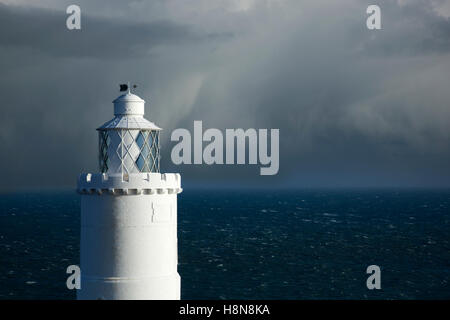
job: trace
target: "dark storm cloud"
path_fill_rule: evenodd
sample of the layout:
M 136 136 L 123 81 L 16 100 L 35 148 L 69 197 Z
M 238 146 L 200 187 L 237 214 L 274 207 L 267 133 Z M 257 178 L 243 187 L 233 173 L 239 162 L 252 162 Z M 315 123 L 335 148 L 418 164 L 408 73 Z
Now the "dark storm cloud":
M 372 37 L 365 37 L 366 39 L 362 41 L 362 46 L 365 53 L 371 55 L 377 55 L 384 57 L 393 55 L 410 56 L 425 54 L 442 53 L 446 53 L 450 52 L 450 26 L 449 19 L 438 15 L 433 9 L 429 1 L 414 1 L 408 2 L 403 6 L 399 6 L 395 1 L 383 1 L 381 4 L 382 11 L 383 31 L 373 35 Z
M 138 93 L 147 101 L 146 116 L 163 128 L 163 171 L 180 171 L 186 183 L 257 185 L 262 186 L 373 186 L 394 185 L 431 186 L 448 185 L 450 180 L 450 92 L 448 88 L 450 69 L 450 20 L 436 13 L 430 1 L 378 1 L 382 11 L 382 31 L 369 31 L 366 27 L 366 9 L 370 2 L 348 0 L 337 3 L 314 1 L 307 2 L 274 0 L 265 2 L 241 1 L 249 7 L 226 7 L 230 2 L 196 0 L 199 6 L 171 0 L 151 2 L 109 2 L 108 11 L 90 2 L 82 2 L 82 30 L 72 32 L 65 29 L 66 9 L 57 2 L 46 10 L 0 5 L 0 91 L 3 116 L 0 120 L 0 139 L 3 149 L 0 166 L 7 169 L 1 186 L 24 187 L 31 186 L 74 185 L 78 172 L 96 172 L 97 142 L 95 128 L 112 117 L 112 100 L 117 94 L 117 83 L 130 80 L 139 84 Z M 192 131 L 193 120 L 202 120 L 205 128 L 280 128 L 280 171 L 277 177 L 259 177 L 259 166 L 175 166 L 170 164 L 170 134 L 173 129 L 183 127 Z
M 0 79 L 3 115 L 0 120 L 0 139 L 3 149 L 0 166 L 8 169 L 1 187 L 31 187 L 61 185 L 72 185 L 81 171 L 96 171 L 97 145 L 95 128 L 112 117 L 112 100 L 117 93 L 118 83 L 132 79 L 139 84 L 147 83 L 139 77 L 148 77 L 142 66 L 153 64 L 141 59 L 152 56 L 152 49 L 161 45 L 180 46 L 187 43 L 210 42 L 228 38 L 230 34 L 216 34 L 212 33 L 194 34 L 189 27 L 166 21 L 143 23 L 133 23 L 104 18 L 95 18 L 83 15 L 83 27 L 81 31 L 68 31 L 65 26 L 66 13 L 46 9 L 11 7 L 0 4 L 0 64 L 2 72 Z
M 438 16 L 421 4 L 405 7 L 405 13 L 397 5 L 383 2 L 383 30 L 377 33 L 365 29 L 365 15 L 355 15 L 355 8 L 339 11 L 339 16 L 332 12 L 337 8 L 308 8 L 315 19 L 298 20 L 288 34 L 279 33 L 279 38 L 266 38 L 274 50 L 262 50 L 248 38 L 240 49 L 256 59 L 246 64 L 246 57 L 238 51 L 234 56 L 243 62 L 236 64 L 246 70 L 232 74 L 231 82 L 224 74 L 218 77 L 229 80 L 228 89 L 232 93 L 219 108 L 210 108 L 219 101 L 213 89 L 205 88 L 184 125 L 188 126 L 194 119 L 208 119 L 207 126 L 229 127 L 230 122 L 242 127 L 251 126 L 266 128 L 280 128 L 280 177 L 296 176 L 290 181 L 294 185 L 374 185 L 448 185 L 449 169 L 447 162 L 450 155 L 447 146 L 449 142 L 449 96 L 447 89 L 450 67 L 448 54 L 449 20 Z M 256 174 L 257 169 L 241 168 L 238 176 L 247 179 Z M 229 176 L 234 167 L 223 171 L 223 177 Z M 328 28 L 317 28 L 318 21 L 325 24 Z M 366 5 L 360 4 L 358 12 L 364 12 Z M 268 179 L 263 177 L 253 177 L 261 182 Z M 206 169 L 198 168 L 197 173 Z
M 82 31 L 71 31 L 65 28 L 65 21 L 68 16 L 64 11 L 60 11 L 44 9 L 30 9 L 19 7 L 9 7 L 0 3 L 0 42 L 2 47 L 11 47 L 29 48 L 52 56 L 76 58 L 91 57 L 105 59 L 109 58 L 122 59 L 134 58 L 150 54 L 152 48 L 159 45 L 180 45 L 197 41 L 207 41 L 229 36 L 228 34 L 213 34 L 199 35 L 192 32 L 189 26 L 179 24 L 169 21 L 154 21 L 146 23 L 100 17 L 94 17 L 82 14 Z

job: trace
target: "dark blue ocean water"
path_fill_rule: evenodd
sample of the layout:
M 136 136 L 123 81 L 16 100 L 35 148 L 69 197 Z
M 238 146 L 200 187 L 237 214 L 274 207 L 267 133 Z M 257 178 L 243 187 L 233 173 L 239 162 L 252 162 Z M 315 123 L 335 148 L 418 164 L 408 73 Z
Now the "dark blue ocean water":
M 187 299 L 450 299 L 450 190 L 342 190 L 280 191 L 276 192 L 254 191 L 186 191 L 179 196 L 179 272 L 182 278 L 182 298 Z M 66 266 L 79 263 L 79 196 L 73 193 L 0 194 L 0 299 L 74 299 L 76 293 L 65 288 Z M 374 263 L 381 267 L 381 290 L 368 290 L 366 286 L 366 267 Z

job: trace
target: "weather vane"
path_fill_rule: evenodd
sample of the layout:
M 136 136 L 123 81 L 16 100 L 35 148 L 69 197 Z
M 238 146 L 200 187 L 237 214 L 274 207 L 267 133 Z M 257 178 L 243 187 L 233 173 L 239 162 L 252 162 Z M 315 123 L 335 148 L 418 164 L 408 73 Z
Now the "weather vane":
M 127 89 L 130 93 L 131 86 L 130 88 L 130 84 L 129 82 L 126 84 L 122 84 L 118 85 L 120 86 L 120 92 L 127 91 Z M 133 89 L 137 88 L 137 86 L 138 85 L 134 84 L 132 86 Z

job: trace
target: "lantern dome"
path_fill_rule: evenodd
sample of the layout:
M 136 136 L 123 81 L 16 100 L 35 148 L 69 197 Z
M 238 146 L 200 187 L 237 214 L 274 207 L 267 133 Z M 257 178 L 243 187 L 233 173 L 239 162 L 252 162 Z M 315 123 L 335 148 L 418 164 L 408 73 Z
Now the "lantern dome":
M 144 107 L 145 101 L 138 96 L 129 92 L 120 96 L 113 101 L 114 107 L 114 113 L 116 116 L 123 115 L 139 115 L 144 116 Z

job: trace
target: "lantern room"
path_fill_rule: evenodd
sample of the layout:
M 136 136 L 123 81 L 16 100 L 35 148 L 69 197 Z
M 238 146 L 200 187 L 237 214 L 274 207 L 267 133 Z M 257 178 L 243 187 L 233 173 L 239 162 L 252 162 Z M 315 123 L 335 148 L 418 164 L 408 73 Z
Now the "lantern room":
M 114 107 L 114 118 L 107 122 L 97 129 L 99 136 L 99 165 L 101 173 L 118 174 L 127 174 L 147 172 L 160 172 L 160 133 L 161 129 L 153 123 L 144 118 L 144 109 L 145 101 L 129 91 L 113 101 Z

